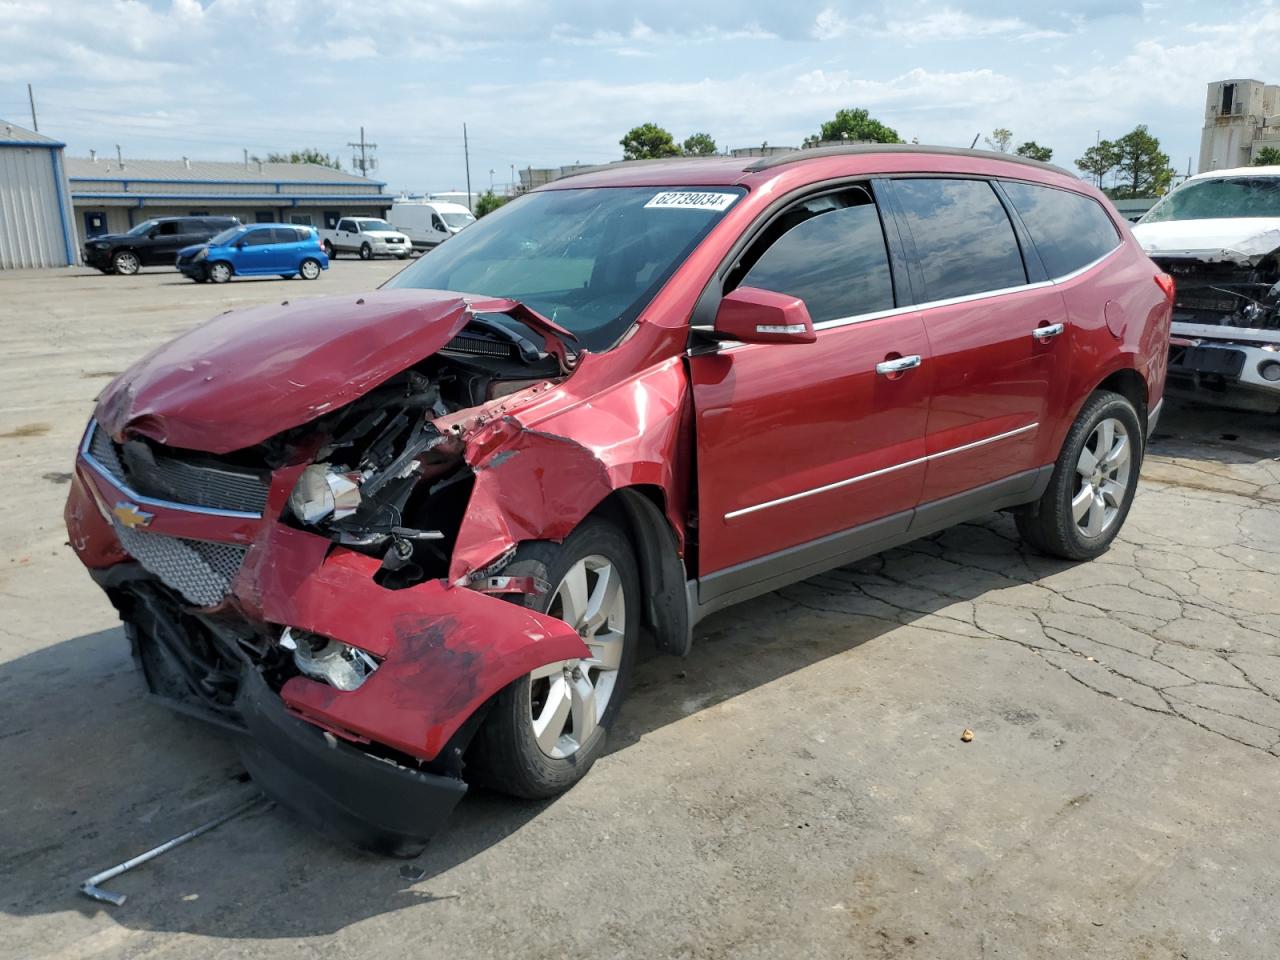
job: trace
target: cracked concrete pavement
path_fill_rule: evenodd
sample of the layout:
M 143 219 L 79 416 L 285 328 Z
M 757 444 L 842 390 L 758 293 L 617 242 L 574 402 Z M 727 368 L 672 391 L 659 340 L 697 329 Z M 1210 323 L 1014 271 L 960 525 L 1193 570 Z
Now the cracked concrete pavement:
M 1272 958 L 1280 953 L 1280 847 L 1275 828 L 1280 755 L 1280 419 L 1175 406 L 1167 410 L 1121 540 L 1098 562 L 1069 565 L 1024 549 L 1008 517 L 994 516 L 865 560 L 717 615 L 700 626 L 691 658 L 642 662 L 609 753 L 579 787 L 552 803 L 530 805 L 475 791 L 418 863 L 419 879 L 400 877 L 400 863 L 356 854 L 296 825 L 283 810 L 259 811 L 111 883 L 131 899 L 119 910 L 91 904 L 73 892 L 79 880 L 233 806 L 248 790 L 232 750 L 201 726 L 143 701 L 116 618 L 64 545 L 59 513 L 72 452 L 97 390 L 132 358 L 191 323 L 238 303 L 369 288 L 397 266 L 340 262 L 321 281 L 196 287 L 160 271 L 125 279 L 56 271 L 0 275 L 6 404 L 0 412 L 0 477 L 13 495 L 0 500 L 0 587 L 5 613 L 0 632 L 0 958 L 382 956 L 411 944 L 447 956 L 796 957 Z

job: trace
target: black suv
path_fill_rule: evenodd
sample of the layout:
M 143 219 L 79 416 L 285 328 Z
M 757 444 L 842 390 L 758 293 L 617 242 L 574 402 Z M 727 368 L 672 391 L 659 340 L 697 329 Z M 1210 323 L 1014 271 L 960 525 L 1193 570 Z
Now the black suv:
M 141 266 L 162 265 L 174 266 L 178 249 L 194 244 L 205 242 L 226 228 L 239 225 L 239 218 L 220 216 L 191 216 L 151 219 L 136 225 L 125 234 L 99 236 L 88 239 L 83 248 L 84 263 L 105 273 L 136 274 Z

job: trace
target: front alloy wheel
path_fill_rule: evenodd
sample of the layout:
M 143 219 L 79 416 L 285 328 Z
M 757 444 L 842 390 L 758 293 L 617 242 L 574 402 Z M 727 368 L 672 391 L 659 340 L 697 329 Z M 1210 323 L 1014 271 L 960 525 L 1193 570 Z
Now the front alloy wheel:
M 113 267 L 116 273 L 122 275 L 133 275 L 139 272 L 140 266 L 140 261 L 137 255 L 132 251 L 125 250 L 117 252 L 113 257 L 112 262 Z
M 640 582 L 632 545 L 617 524 L 594 516 L 583 522 L 562 544 L 529 541 L 519 546 L 515 559 L 502 570 L 503 575 L 531 577 L 556 586 L 544 594 L 520 595 L 512 600 L 565 621 L 579 633 L 589 653 L 586 657 L 547 664 L 512 682 L 497 695 L 468 752 L 468 779 L 523 798 L 546 798 L 565 791 L 585 775 L 604 750 L 607 734 L 621 706 L 639 635 Z
M 226 283 L 231 279 L 232 271 L 229 264 L 220 261 L 209 265 L 207 269 L 207 275 L 212 282 L 217 284 Z
M 626 638 L 626 600 L 617 569 L 604 556 L 594 555 L 575 562 L 557 588 L 547 612 L 575 628 L 591 652 L 590 658 L 552 663 L 534 670 L 530 676 L 531 725 L 539 748 L 549 757 L 562 758 L 576 753 L 591 738 L 608 707 L 616 685 Z
M 372 247 L 367 243 L 363 243 L 359 249 L 359 256 L 361 260 L 371 260 L 373 257 Z

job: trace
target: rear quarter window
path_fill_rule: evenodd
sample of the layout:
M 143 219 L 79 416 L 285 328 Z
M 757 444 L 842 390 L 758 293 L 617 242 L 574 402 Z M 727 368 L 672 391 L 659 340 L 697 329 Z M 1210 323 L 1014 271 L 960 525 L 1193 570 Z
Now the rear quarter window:
M 894 192 L 911 233 L 925 287 L 926 300 L 936 301 L 1025 285 L 1027 278 L 1014 230 L 1004 207 L 988 181 L 932 178 L 893 180 Z
M 1003 182 L 1002 186 L 1030 235 L 1050 278 L 1057 278 L 1071 273 L 1097 260 L 1118 246 L 1122 240 L 1110 218 L 1095 200 L 1067 190 L 1018 182 Z

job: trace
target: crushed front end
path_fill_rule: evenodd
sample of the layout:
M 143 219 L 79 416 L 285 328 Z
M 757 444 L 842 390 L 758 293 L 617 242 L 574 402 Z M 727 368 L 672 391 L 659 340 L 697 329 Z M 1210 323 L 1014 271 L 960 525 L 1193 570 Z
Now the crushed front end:
M 1263 254 L 1226 250 L 1211 253 L 1176 255 L 1151 254 L 1154 261 L 1175 279 L 1176 289 L 1167 388 L 1170 393 L 1263 412 L 1280 412 L 1280 249 Z
M 318 404 L 316 417 L 234 450 L 221 440 L 207 444 L 219 452 L 174 445 L 164 433 L 184 438 L 181 403 L 145 404 L 159 390 L 137 378 L 121 401 L 121 390 L 106 393 L 82 441 L 65 515 L 71 544 L 119 613 L 151 695 L 233 733 L 248 771 L 267 793 L 320 829 L 379 852 L 413 856 L 436 831 L 465 792 L 464 753 L 490 699 L 508 683 L 543 664 L 585 655 L 582 639 L 563 622 L 502 599 L 521 584 L 493 581 L 495 564 L 453 581 L 447 575 L 475 481 L 464 429 L 435 424 L 455 412 L 479 408 L 496 417 L 523 392 L 535 393 L 562 374 L 563 360 L 484 333 L 468 306 L 443 314 L 449 336 L 444 349 L 348 396 L 343 404 Z

